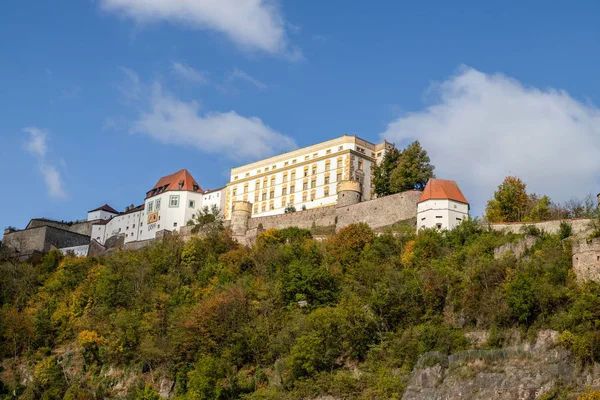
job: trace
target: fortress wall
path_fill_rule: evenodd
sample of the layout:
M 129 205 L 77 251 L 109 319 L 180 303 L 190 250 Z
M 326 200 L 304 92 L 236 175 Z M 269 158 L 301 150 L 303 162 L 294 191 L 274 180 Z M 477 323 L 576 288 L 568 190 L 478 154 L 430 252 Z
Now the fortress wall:
M 490 228 L 495 230 L 516 233 L 522 233 L 521 229 L 524 226 L 534 226 L 541 230 L 552 234 L 559 233 L 561 222 L 569 223 L 572 227 L 573 232 L 571 233 L 575 236 L 580 236 L 588 234 L 590 231 L 589 224 L 591 220 L 589 219 L 569 219 L 567 220 L 556 220 L 531 223 L 517 222 L 519 223 L 503 223 L 489 224 Z
M 264 229 L 271 229 L 269 228 L 281 229 L 292 226 L 304 229 L 310 229 L 313 225 L 320 226 L 330 226 L 336 224 L 336 210 L 335 206 L 328 206 L 326 207 L 316 208 L 292 213 L 261 217 L 250 218 L 248 221 L 248 230 L 257 229 L 260 223 Z
M 81 222 L 77 222 L 72 225 L 68 228 L 69 231 L 77 233 L 88 236 L 91 236 L 92 228 L 92 224 L 97 221 L 83 221 Z
M 600 239 L 596 238 L 589 240 L 581 240 L 573 243 L 572 248 L 573 255 L 572 260 L 573 269 L 579 280 L 591 280 L 600 282 Z
M 3 244 L 12 249 L 21 253 L 35 251 L 43 252 L 45 246 L 46 226 L 41 226 L 39 227 L 25 230 L 17 231 L 4 235 Z
M 92 225 L 94 221 L 83 221 L 72 223 L 63 223 L 59 221 L 55 221 L 43 219 L 32 219 L 25 230 L 26 230 L 48 226 L 61 229 L 66 230 L 88 236 L 91 236 Z
M 379 198 L 345 207 L 337 208 L 337 229 L 353 224 L 363 222 L 367 224 L 373 229 L 382 228 L 394 224 L 394 223 L 416 217 L 417 213 L 417 203 L 422 193 L 418 191 L 408 191 Z

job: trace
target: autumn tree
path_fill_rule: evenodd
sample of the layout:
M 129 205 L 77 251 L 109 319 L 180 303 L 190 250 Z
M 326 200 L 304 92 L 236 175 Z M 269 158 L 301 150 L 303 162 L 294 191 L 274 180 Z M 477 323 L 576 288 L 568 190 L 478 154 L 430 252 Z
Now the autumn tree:
M 218 206 L 213 204 L 210 208 L 207 206 L 204 207 L 195 214 L 192 217 L 187 223 L 187 226 L 193 226 L 192 233 L 197 233 L 206 226 L 209 226 L 218 229 L 223 229 L 224 218 Z
M 402 151 L 399 158 L 397 167 L 393 171 L 390 177 L 390 192 L 397 193 L 409 190 L 424 190 L 428 180 L 435 177 L 434 172 L 435 167 L 430 164 L 430 159 L 426 150 L 423 149 L 418 141 L 415 141 Z
M 486 220 L 490 222 L 516 222 L 521 221 L 525 214 L 526 208 L 529 198 L 526 191 L 526 185 L 520 178 L 513 176 L 507 176 L 494 193 L 494 198 L 487 202 L 485 214 Z

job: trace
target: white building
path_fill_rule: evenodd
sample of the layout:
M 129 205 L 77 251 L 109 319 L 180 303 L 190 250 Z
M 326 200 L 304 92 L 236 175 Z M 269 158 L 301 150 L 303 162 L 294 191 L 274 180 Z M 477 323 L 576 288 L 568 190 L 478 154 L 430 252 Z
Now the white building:
M 435 228 L 441 230 L 450 230 L 460 224 L 462 220 L 468 218 L 469 208 L 469 204 L 455 181 L 431 178 L 428 182 L 419 200 L 417 207 L 417 231 L 426 228 Z
M 105 205 L 90 211 L 88 211 L 88 215 L 87 220 L 89 221 L 102 220 L 109 219 L 119 214 L 120 213 L 106 203 Z
M 293 206 L 298 210 L 304 207 L 308 209 L 336 204 L 337 199 L 337 184 L 344 179 L 360 181 L 362 200 L 368 200 L 374 197 L 374 188 L 372 182 L 372 169 L 382 161 L 385 153 L 395 146 L 386 142 L 374 144 L 354 136 L 344 136 L 232 169 L 230 182 L 227 184 L 225 218 L 230 219 L 233 201 L 248 201 L 253 203 L 252 216 L 262 216 L 282 214 L 287 206 Z
M 128 207 L 125 212 L 113 214 L 109 219 L 104 219 L 93 225 L 91 237 L 103 245 L 108 238 L 113 236 L 124 235 L 125 243 L 144 240 L 154 239 L 157 231 L 162 230 L 178 231 L 180 227 L 185 226 L 192 216 L 205 206 L 215 205 L 222 211 L 225 203 L 224 188 L 204 191 L 187 170 L 183 169 L 175 173 L 161 178 L 151 190 L 147 192 L 144 204 L 137 207 Z

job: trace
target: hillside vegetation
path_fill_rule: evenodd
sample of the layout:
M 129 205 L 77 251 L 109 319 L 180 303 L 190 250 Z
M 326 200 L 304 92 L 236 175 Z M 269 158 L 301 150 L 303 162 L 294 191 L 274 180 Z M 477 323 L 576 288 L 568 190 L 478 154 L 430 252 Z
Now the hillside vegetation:
M 175 235 L 137 252 L 118 251 L 101 258 L 63 257 L 55 250 L 35 263 L 2 263 L 0 273 L 0 355 L 2 359 L 0 397 L 30 399 L 87 399 L 119 396 L 157 400 L 159 391 L 182 399 L 302 399 L 328 395 L 351 399 L 400 399 L 419 356 L 432 350 L 448 354 L 471 347 L 464 333 L 474 329 L 490 330 L 488 348 L 502 347 L 507 331 L 517 329 L 532 338 L 540 328 L 560 330 L 560 343 L 574 352 L 582 367 L 600 359 L 600 287 L 595 283 L 578 284 L 571 270 L 570 242 L 560 235 L 538 234 L 537 243 L 520 260 L 510 256 L 495 261 L 493 249 L 520 237 L 482 229 L 470 220 L 450 232 L 422 231 L 416 236 L 411 227 L 377 236 L 365 224 L 351 225 L 322 243 L 312 239 L 307 231 L 292 228 L 262 232 L 254 249 L 239 247 L 222 228 L 184 243 Z

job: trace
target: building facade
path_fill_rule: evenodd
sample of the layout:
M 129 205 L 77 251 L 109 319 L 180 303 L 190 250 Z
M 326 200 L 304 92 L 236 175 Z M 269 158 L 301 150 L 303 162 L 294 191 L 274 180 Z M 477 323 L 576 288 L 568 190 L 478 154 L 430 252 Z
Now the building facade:
M 224 188 L 204 191 L 187 170 L 183 169 L 173 174 L 160 178 L 153 188 L 147 192 L 144 204 L 136 207 L 132 206 L 127 208 L 124 213 L 118 213 L 107 219 L 102 219 L 93 225 L 91 237 L 101 244 L 105 243 L 107 239 L 114 236 L 123 235 L 125 243 L 154 239 L 157 232 L 162 230 L 177 231 L 189 221 L 197 212 L 205 207 L 216 206 L 219 210 L 223 210 L 225 201 Z
M 469 204 L 455 181 L 431 178 L 428 182 L 417 204 L 417 230 L 429 228 L 435 228 L 439 230 L 452 230 L 464 220 L 468 218 L 469 212 Z
M 226 219 L 231 219 L 232 204 L 237 201 L 246 201 L 252 203 L 252 217 L 283 214 L 286 208 L 292 206 L 297 210 L 321 207 L 337 204 L 338 184 L 343 181 L 359 181 L 362 200 L 368 200 L 374 197 L 372 177 L 374 167 L 380 163 L 387 151 L 391 150 L 394 146 L 386 141 L 375 144 L 354 136 L 345 135 L 334 139 L 232 169 L 230 180 L 226 187 L 226 194 L 224 214 Z

